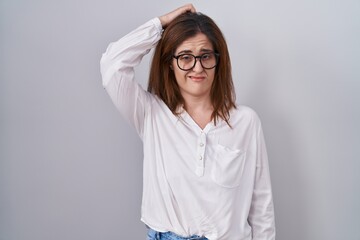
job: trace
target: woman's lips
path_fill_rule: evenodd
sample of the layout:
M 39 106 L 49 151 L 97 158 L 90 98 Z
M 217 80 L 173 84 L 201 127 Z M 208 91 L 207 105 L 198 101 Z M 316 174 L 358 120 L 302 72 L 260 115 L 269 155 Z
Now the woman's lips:
M 197 82 L 202 81 L 206 78 L 203 76 L 189 76 L 189 77 L 191 80 Z

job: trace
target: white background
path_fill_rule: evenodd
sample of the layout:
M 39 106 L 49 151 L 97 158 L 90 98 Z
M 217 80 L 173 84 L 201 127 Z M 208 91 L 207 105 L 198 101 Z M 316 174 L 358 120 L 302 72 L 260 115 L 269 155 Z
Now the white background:
M 134 130 L 123 121 L 102 87 L 99 69 L 99 60 L 107 45 L 153 17 L 161 15 L 187 2 L 184 1 L 155 0 L 149 1 L 96 0 L 92 1 L 78 0 L 0 0 L 0 226 L 0 240 L 94 240 L 145 239 L 145 227 L 140 221 L 140 210 L 142 186 L 142 150 L 141 143 Z M 360 2 L 356 0 L 272 0 L 245 0 L 231 1 L 199 0 L 193 2 L 197 9 L 213 18 L 223 31 L 230 49 L 238 102 L 254 108 L 262 119 L 269 155 L 276 214 L 277 240 L 360 240 L 360 165 L 359 161 L 360 149 Z M 137 78 L 146 87 L 150 55 L 137 70 Z

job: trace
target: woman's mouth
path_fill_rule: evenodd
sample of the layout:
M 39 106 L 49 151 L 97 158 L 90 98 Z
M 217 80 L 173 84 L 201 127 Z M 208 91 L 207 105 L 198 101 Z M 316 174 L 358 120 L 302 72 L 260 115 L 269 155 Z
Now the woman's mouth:
M 197 82 L 202 81 L 206 78 L 203 76 L 189 76 L 189 77 L 191 80 Z

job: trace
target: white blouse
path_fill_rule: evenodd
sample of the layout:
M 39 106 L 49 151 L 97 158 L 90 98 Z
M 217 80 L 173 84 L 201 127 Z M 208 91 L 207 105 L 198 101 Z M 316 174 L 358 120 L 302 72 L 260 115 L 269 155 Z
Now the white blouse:
M 254 110 L 244 106 L 239 106 L 231 111 L 230 120 L 231 128 L 221 119 L 215 126 L 212 121 L 202 130 L 184 109 L 179 117 L 174 115 L 163 101 L 143 89 L 134 79 L 134 67 L 139 64 L 143 56 L 155 47 L 162 34 L 162 28 L 159 18 L 154 18 L 117 41 L 109 45 L 101 60 L 101 70 L 103 85 L 117 108 L 128 122 L 133 125 L 143 142 L 144 159 L 142 212 L 141 220 L 154 230 L 162 232 L 170 231 L 185 237 L 195 234 L 206 237 L 210 240 L 275 240 L 274 212 L 267 154 L 260 121 Z

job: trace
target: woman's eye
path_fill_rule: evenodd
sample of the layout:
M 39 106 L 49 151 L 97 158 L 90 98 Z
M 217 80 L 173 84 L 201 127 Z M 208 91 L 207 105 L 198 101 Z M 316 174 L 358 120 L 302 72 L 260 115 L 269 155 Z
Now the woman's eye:
M 203 54 L 201 58 L 203 59 L 201 60 L 207 60 L 211 59 L 211 54 Z
M 189 55 L 184 55 L 180 57 L 180 60 L 185 61 L 189 61 L 193 58 Z

